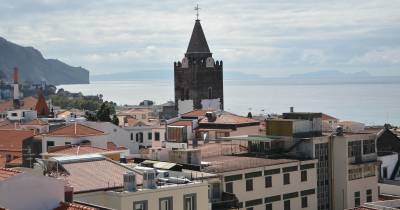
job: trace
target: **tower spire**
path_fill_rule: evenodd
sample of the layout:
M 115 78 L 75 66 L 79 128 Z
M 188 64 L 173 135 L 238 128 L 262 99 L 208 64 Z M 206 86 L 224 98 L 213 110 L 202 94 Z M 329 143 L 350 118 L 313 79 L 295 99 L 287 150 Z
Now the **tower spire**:
M 196 20 L 199 20 L 199 11 L 201 8 L 200 9 L 198 3 L 194 9 L 196 12 Z

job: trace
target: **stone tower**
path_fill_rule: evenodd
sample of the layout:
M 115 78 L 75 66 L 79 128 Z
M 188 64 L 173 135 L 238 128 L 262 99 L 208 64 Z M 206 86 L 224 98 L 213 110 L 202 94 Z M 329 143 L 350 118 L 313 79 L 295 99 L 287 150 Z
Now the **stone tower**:
M 182 61 L 174 62 L 175 97 L 175 103 L 178 110 L 181 113 L 195 109 L 218 109 L 223 110 L 223 61 L 214 61 L 208 45 L 199 19 L 196 19 L 195 23 L 187 51 Z

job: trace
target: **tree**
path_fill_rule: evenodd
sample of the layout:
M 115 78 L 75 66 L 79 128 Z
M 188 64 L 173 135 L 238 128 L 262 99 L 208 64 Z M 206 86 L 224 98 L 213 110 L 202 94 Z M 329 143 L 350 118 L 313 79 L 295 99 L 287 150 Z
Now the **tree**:
M 98 120 L 101 121 L 106 122 L 110 122 L 111 120 L 110 116 L 111 114 L 111 108 L 108 103 L 109 102 L 103 102 L 101 106 L 96 115 Z
M 118 126 L 119 125 L 119 121 L 118 117 L 114 114 L 112 119 L 112 123 Z
M 250 118 L 252 118 L 252 113 L 250 112 L 249 111 L 247 117 Z

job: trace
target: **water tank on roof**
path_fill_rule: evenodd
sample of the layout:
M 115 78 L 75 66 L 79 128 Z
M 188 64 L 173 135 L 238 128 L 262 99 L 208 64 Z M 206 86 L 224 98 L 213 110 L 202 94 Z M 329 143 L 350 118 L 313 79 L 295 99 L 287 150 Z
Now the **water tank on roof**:
M 150 189 L 152 189 L 156 188 L 156 170 L 154 169 L 147 169 L 143 170 L 143 188 Z
M 134 172 L 130 171 L 123 174 L 123 176 L 124 190 L 127 191 L 132 192 L 136 191 L 136 174 Z

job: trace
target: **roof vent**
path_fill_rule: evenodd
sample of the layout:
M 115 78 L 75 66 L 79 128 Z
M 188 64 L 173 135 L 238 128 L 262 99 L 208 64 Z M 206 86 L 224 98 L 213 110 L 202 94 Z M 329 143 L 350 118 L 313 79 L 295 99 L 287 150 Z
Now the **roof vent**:
M 211 111 L 208 112 L 207 111 L 205 116 L 207 117 L 208 121 L 208 122 L 212 122 L 216 121 L 217 117 L 216 113 Z
M 134 172 L 130 171 L 129 171 L 124 174 L 123 175 L 124 190 L 129 192 L 133 192 L 136 191 L 136 176 Z

